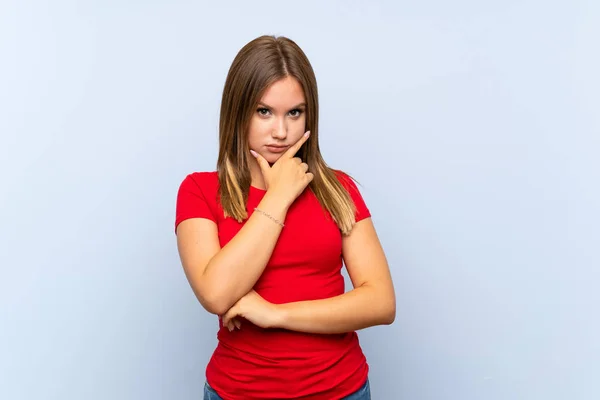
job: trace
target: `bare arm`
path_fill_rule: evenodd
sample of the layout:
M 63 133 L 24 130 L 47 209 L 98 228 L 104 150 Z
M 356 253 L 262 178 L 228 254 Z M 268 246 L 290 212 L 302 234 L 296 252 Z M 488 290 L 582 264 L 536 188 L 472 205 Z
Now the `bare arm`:
M 343 238 L 343 253 L 344 261 L 353 285 L 354 289 L 342 295 L 327 299 L 312 301 L 297 302 L 280 305 L 281 317 L 280 327 L 296 331 L 316 333 L 339 333 L 353 331 L 376 325 L 391 324 L 395 318 L 396 307 L 395 294 L 391 276 L 384 252 L 381 246 L 371 219 L 368 218 L 357 223 L 349 235 Z
M 396 307 L 395 293 L 388 265 L 371 219 L 367 218 L 357 223 L 350 234 L 343 238 L 343 255 L 354 289 L 341 295 L 326 299 L 309 301 L 304 301 L 275 305 L 267 302 L 253 291 L 246 295 L 223 317 L 223 324 L 231 327 L 230 322 L 235 316 L 240 315 L 265 328 L 277 327 L 296 331 L 323 334 L 329 334 L 349 332 L 372 326 L 392 323 L 395 319 Z
M 219 315 L 225 313 L 237 300 L 250 291 L 262 273 L 270 258 L 281 231 L 282 227 L 259 213 L 254 213 L 231 241 L 221 249 L 216 224 L 208 219 L 194 218 L 182 221 L 177 228 L 177 240 L 180 257 L 187 278 L 199 301 L 207 311 Z M 281 221 L 285 219 L 287 209 L 282 203 L 266 194 L 258 207 Z
M 216 224 L 212 221 L 200 218 L 193 218 L 182 221 L 177 228 L 177 243 L 182 264 L 188 280 L 198 299 L 206 310 L 215 314 L 222 315 L 234 304 L 251 290 L 261 275 L 270 258 L 281 231 L 281 226 L 260 213 L 254 213 L 230 242 L 221 249 Z M 293 146 L 271 167 L 263 157 L 254 153 L 267 187 L 267 192 L 257 207 L 280 221 L 284 221 L 289 207 L 298 196 L 313 179 L 313 173 L 307 172 L 308 166 L 298 158 L 294 156 L 309 137 L 308 132 Z

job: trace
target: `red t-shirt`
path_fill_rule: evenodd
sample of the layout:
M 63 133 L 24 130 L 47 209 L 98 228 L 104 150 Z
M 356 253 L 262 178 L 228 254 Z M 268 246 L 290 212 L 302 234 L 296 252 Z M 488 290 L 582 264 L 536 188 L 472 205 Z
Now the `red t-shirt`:
M 281 329 L 262 329 L 244 320 L 241 329 L 231 332 L 219 321 L 218 344 L 206 369 L 207 382 L 224 400 L 275 399 L 314 399 L 326 400 L 339 399 L 356 391 L 366 382 L 369 368 L 355 332 L 340 334 L 310 334 Z M 268 301 L 277 304 L 334 297 L 343 294 L 345 290 L 342 273 L 342 235 L 334 221 L 323 209 L 311 189 L 306 189 L 296 200 L 288 210 L 283 228 L 267 266 L 253 289 Z M 217 223 L 220 246 L 225 246 L 238 232 L 243 225 L 230 218 L 224 218 L 223 210 L 217 200 L 219 183 L 217 172 L 198 172 L 188 175 L 181 184 L 177 198 L 175 228 L 182 221 L 189 218 L 207 218 Z M 370 213 L 354 182 L 345 174 L 338 172 L 338 178 L 349 192 L 357 208 L 356 221 L 369 217 Z M 249 217 L 267 191 L 250 186 L 247 208 Z

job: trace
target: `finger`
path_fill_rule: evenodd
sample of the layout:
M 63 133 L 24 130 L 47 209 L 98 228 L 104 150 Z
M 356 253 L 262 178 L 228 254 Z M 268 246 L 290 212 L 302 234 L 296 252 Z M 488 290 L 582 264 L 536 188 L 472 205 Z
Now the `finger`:
M 301 147 L 308 139 L 310 135 L 310 131 L 307 131 L 299 140 L 284 153 L 286 155 L 289 157 L 294 157 Z
M 309 172 L 307 172 L 306 175 L 306 176 L 308 179 L 309 184 L 314 178 L 314 174 L 313 174 Z
M 227 320 L 227 324 L 225 325 L 230 332 L 234 330 L 235 328 L 234 322 L 235 318 L 232 318 Z
M 231 319 L 235 317 L 236 313 L 234 309 L 234 307 L 233 307 L 225 313 L 222 318 L 222 321 L 223 325 L 229 328 L 230 322 L 231 324 Z
M 255 157 L 263 175 L 264 177 L 267 172 L 271 168 L 269 164 L 259 153 L 254 151 L 255 150 L 250 150 L 251 154 Z
M 226 327 L 227 327 L 229 319 L 228 318 L 225 314 L 222 318 L 222 325 Z
M 301 166 L 304 172 L 307 172 L 309 167 L 308 168 L 308 164 L 306 163 L 301 163 Z
M 238 329 L 242 328 L 241 327 L 241 322 L 238 318 L 234 318 L 233 320 L 234 324 L 237 328 Z

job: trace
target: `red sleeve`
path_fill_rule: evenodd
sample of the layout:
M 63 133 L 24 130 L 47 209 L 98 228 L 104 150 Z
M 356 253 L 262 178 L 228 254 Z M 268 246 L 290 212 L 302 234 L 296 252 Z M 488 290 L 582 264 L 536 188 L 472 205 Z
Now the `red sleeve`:
M 340 171 L 336 171 L 338 178 L 344 187 L 345 187 L 354 203 L 356 208 L 356 222 L 372 216 L 357 186 L 355 182 L 351 177 L 344 173 Z
M 175 230 L 181 221 L 191 218 L 204 218 L 212 220 L 216 223 L 217 219 L 208 202 L 202 187 L 202 183 L 201 174 L 189 174 L 180 185 L 177 196 L 176 207 Z

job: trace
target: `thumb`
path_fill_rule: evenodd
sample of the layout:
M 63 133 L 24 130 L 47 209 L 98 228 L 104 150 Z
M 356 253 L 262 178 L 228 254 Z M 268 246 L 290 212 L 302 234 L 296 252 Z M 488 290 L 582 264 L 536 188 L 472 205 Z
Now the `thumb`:
M 270 169 L 269 163 L 258 153 L 253 150 L 250 150 L 251 153 L 256 159 L 263 175 L 265 177 L 267 173 Z

